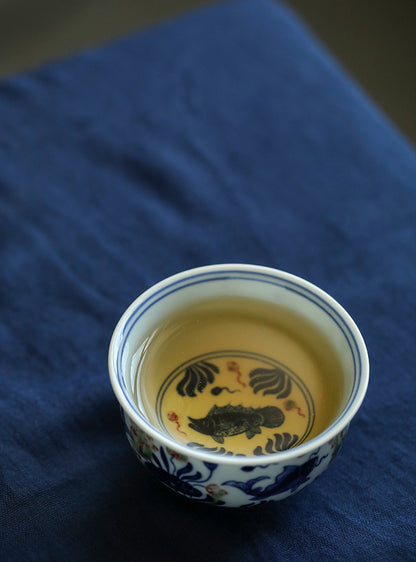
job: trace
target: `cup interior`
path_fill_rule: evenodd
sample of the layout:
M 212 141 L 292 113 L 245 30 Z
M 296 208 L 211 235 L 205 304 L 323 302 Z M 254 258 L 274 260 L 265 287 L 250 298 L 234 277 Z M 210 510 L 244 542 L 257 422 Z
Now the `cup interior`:
M 210 435 L 214 440 L 206 450 L 213 451 L 224 449 L 224 437 L 237 429 L 224 426 L 224 419 L 230 420 L 230 411 L 244 413 L 244 424 L 253 419 L 254 429 L 244 429 L 250 444 L 268 431 L 281 436 L 279 443 L 298 448 L 317 438 L 323 439 L 344 428 L 355 414 L 364 396 L 368 379 L 368 360 L 364 343 L 357 327 L 345 310 L 331 297 L 310 283 L 287 273 L 263 267 L 242 265 L 222 265 L 200 268 L 179 274 L 165 280 L 146 291 L 130 306 L 122 317 L 114 333 L 110 349 L 109 361 L 112 384 L 121 405 L 138 424 L 168 443 L 190 445 L 182 435 L 190 432 L 190 415 L 178 431 L 178 414 L 167 406 L 168 415 L 177 417 L 170 423 L 163 419 L 163 401 L 160 396 L 168 396 L 169 385 L 183 388 L 187 386 L 184 373 L 193 368 L 186 356 L 177 368 L 166 374 L 143 367 L 143 358 L 152 348 L 154 334 L 169 319 L 215 300 L 258 303 L 260 311 L 277 307 L 291 320 L 291 330 L 296 332 L 296 325 L 300 321 L 309 327 L 309 344 L 319 358 L 323 341 L 336 359 L 335 372 L 336 384 L 326 397 L 321 395 L 325 388 L 310 393 L 295 370 L 276 359 L 262 359 L 256 349 L 245 351 L 232 360 L 222 352 L 210 351 L 208 355 L 196 354 L 206 364 L 216 366 L 215 376 L 231 364 L 246 360 L 252 367 L 246 386 L 263 396 L 265 381 L 272 377 L 271 373 L 277 373 L 275 389 L 282 387 L 285 372 L 292 382 L 292 394 L 285 396 L 283 391 L 273 396 L 269 406 L 262 402 L 259 407 L 242 409 L 240 394 L 233 394 L 244 389 L 237 386 L 237 368 L 226 376 L 236 375 L 233 388 L 228 385 L 222 404 L 218 406 L 213 397 L 206 409 L 204 421 L 192 424 L 200 434 L 191 439 L 193 447 L 209 425 L 221 419 L 222 427 Z M 297 413 L 299 422 L 303 423 L 296 432 L 297 441 L 293 442 L 293 432 L 275 429 L 280 420 L 276 414 L 279 409 L 286 421 Z M 336 404 L 327 420 L 320 416 L 320 405 L 331 401 L 336 394 Z M 258 444 L 247 455 L 265 454 L 266 449 Z M 210 384 L 205 381 L 212 392 L 225 386 Z M 313 422 L 321 417 L 320 425 L 314 435 Z M 235 437 L 225 442 L 238 442 Z M 282 451 L 275 447 L 271 452 Z M 200 396 L 195 389 L 193 395 Z

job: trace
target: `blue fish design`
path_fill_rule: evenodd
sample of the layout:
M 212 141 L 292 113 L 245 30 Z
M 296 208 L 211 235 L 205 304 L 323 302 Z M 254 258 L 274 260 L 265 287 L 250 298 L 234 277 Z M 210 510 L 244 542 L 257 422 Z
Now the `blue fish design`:
M 223 444 L 224 438 L 244 433 L 249 440 L 257 434 L 261 434 L 261 427 L 272 428 L 278 427 L 284 422 L 285 417 L 281 409 L 275 406 L 270 406 L 259 408 L 245 407 L 241 405 L 235 406 L 229 404 L 225 406 L 220 406 L 214 405 L 205 417 L 197 419 L 189 417 L 190 422 L 189 427 L 200 433 L 211 436 L 217 442 Z

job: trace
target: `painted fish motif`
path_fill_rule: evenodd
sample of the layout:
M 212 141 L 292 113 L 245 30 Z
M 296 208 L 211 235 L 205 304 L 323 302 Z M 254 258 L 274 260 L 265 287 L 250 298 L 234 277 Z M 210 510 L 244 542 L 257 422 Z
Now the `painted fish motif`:
M 229 404 L 225 406 L 220 406 L 214 405 L 204 418 L 196 419 L 189 417 L 190 422 L 189 427 L 200 433 L 211 436 L 218 443 L 224 443 L 224 437 L 228 437 L 244 433 L 249 440 L 256 435 L 261 433 L 261 427 L 272 428 L 279 427 L 284 421 L 285 417 L 281 409 L 275 406 L 270 406 L 259 408 L 245 407 L 241 405 L 235 406 Z

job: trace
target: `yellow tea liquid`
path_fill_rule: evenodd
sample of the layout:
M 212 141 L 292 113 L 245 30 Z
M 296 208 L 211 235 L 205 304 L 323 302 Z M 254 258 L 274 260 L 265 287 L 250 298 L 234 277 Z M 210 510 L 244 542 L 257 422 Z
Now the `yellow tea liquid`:
M 335 419 L 340 409 L 343 393 L 341 366 L 332 347 L 323 335 L 302 318 L 285 309 L 260 300 L 236 297 L 212 299 L 181 311 L 170 318 L 150 335 L 137 352 L 134 360 L 133 387 L 139 407 L 150 422 L 174 439 L 194 447 L 224 454 L 253 455 L 270 454 L 299 445 L 320 433 Z

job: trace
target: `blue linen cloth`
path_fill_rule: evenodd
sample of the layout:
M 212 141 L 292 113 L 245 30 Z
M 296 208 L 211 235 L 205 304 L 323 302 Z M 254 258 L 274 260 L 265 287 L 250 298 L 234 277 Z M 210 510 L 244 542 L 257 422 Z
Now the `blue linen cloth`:
M 285 6 L 267 1 L 238 0 L 202 10 L 114 43 L 3 81 L 0 85 L 0 560 L 193 560 L 204 561 L 315 560 L 416 560 L 415 444 L 416 230 L 416 153 Z M 326 473 L 304 491 L 282 502 L 245 510 L 223 510 L 193 504 L 169 492 L 140 467 L 123 435 L 118 409 L 108 378 L 106 362 L 109 339 L 121 312 L 145 288 L 168 275 L 190 267 L 219 262 L 246 262 L 273 266 L 307 278 L 337 298 L 354 317 L 368 345 L 372 376 L 366 400 L 353 422 L 340 455 Z

